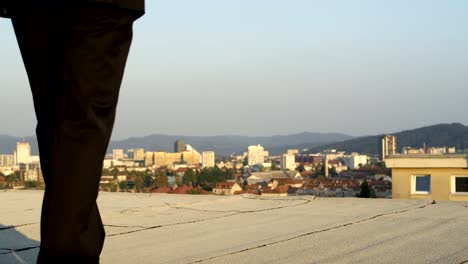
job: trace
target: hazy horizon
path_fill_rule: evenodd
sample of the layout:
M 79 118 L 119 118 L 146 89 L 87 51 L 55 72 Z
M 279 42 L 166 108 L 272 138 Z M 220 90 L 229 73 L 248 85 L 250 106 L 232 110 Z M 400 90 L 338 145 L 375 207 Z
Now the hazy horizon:
M 356 138 L 370 136 L 374 136 L 382 134 L 391 134 L 398 133 L 403 131 L 416 129 L 421 128 L 426 126 L 421 127 L 409 128 L 396 131 L 389 131 L 381 133 L 374 134 L 352 135 L 340 132 L 324 132 L 306 131 L 294 132 L 287 134 L 282 134 L 260 135 L 253 135 L 231 134 L 218 134 L 208 135 L 210 134 L 204 135 L 188 135 L 178 134 L 158 133 L 154 133 L 143 135 L 131 135 L 127 137 L 119 138 L 112 137 L 110 141 L 119 141 L 126 140 L 132 138 L 141 138 L 155 135 L 168 136 L 193 137 L 219 137 L 228 136 L 238 137 L 236 136 L 243 137 L 266 137 L 283 136 L 287 136 L 296 135 L 304 133 L 332 134 L 340 134 L 345 136 L 349 136 L 353 138 Z M 19 138 L 24 138 L 28 137 L 35 136 L 35 134 L 27 135 L 20 135 L 22 136 L 5 134 L 0 133 L 0 136 L 9 136 Z M 435 125 L 448 124 L 459 123 L 465 126 L 465 124 L 458 122 L 451 123 L 441 123 L 429 125 L 430 126 Z
M 122 87 L 114 133 L 112 140 L 156 134 L 196 136 L 219 135 L 263 136 L 297 134 L 302 132 L 342 133 L 353 137 L 389 133 L 442 123 L 456 123 L 468 124 L 468 105 L 464 102 L 468 95 L 468 75 L 464 73 L 468 65 L 468 28 L 464 26 L 467 21 L 468 2 L 459 0 L 449 1 L 421 0 L 363 1 L 255 0 L 198 1 L 173 0 L 169 1 L 147 1 L 147 14 L 135 23 L 134 39 Z M 1 85 L 0 122 L 0 134 L 24 137 L 34 135 L 35 121 L 27 78 L 9 19 L 0 19 L 0 81 Z

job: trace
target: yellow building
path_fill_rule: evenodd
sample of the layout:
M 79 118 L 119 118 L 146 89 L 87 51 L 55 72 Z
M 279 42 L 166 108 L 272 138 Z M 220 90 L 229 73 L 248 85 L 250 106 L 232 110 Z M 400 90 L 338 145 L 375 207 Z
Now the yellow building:
M 154 152 L 146 152 L 145 155 L 145 166 L 148 167 L 153 166 L 154 164 Z
M 31 147 L 29 143 L 27 142 L 17 142 L 17 146 L 15 151 L 14 154 L 15 164 L 18 165 L 21 163 L 25 163 L 27 158 L 31 156 Z
M 445 200 L 468 201 L 468 155 L 462 154 L 455 154 L 451 155 L 397 155 L 389 156 L 385 161 L 387 167 L 392 169 L 392 198 L 398 198 L 425 199 L 430 200 Z
M 135 149 L 130 149 L 126 152 L 128 152 L 129 159 L 136 161 L 144 161 L 145 159 L 145 150 L 142 148 L 139 148 Z
M 213 168 L 215 165 L 215 152 L 213 151 L 203 151 L 202 154 L 202 167 L 204 167 Z
M 194 150 L 190 151 L 186 151 L 182 152 L 182 158 L 185 163 L 190 166 L 193 165 L 197 165 L 201 163 L 202 162 L 201 158 L 201 154 Z
M 264 149 L 261 145 L 253 145 L 248 147 L 247 158 L 248 156 L 248 165 L 250 165 L 263 164 L 265 161 L 265 156 L 266 158 L 269 154 Z
M 156 167 L 167 166 L 172 166 L 174 162 L 179 162 L 182 160 L 182 156 L 181 153 L 158 152 L 157 152 L 154 152 L 154 164 Z
M 227 195 L 233 195 L 237 192 L 242 192 L 243 189 L 242 189 L 238 183 L 232 182 L 219 182 L 217 183 L 216 183 L 214 189 L 213 187 L 213 192 L 214 194 Z

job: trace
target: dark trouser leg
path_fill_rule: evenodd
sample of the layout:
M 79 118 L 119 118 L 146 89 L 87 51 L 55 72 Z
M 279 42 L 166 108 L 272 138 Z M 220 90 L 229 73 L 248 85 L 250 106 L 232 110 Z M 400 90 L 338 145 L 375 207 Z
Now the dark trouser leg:
M 12 20 L 31 86 L 38 123 L 36 131 L 39 144 L 42 168 L 46 185 L 41 220 L 41 247 L 38 262 L 47 262 L 54 260 L 70 262 L 98 262 L 104 239 L 104 230 L 96 202 L 103 161 L 113 127 L 119 90 L 132 36 L 132 23 L 135 18 L 130 12 L 102 5 L 90 4 L 70 7 L 35 9 L 15 9 Z

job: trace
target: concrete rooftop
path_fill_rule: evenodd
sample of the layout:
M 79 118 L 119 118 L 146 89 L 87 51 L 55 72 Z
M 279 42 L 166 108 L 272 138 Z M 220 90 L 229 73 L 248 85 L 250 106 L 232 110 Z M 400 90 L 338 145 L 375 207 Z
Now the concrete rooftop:
M 107 236 L 100 263 L 283 263 L 468 263 L 468 202 L 438 202 L 432 205 L 431 201 L 342 198 L 337 199 L 327 198 L 315 199 L 311 196 L 275 198 L 265 198 L 250 196 L 178 195 L 158 194 L 100 193 L 99 204 L 106 228 Z M 43 191 L 1 191 L 0 196 L 0 263 L 34 263 L 38 252 L 40 207 Z

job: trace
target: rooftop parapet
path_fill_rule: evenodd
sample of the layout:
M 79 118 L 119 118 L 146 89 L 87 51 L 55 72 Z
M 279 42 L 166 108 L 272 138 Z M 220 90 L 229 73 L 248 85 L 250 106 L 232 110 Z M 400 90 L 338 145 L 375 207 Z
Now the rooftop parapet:
M 408 155 L 391 155 L 387 157 L 385 161 L 386 167 L 391 168 L 468 168 L 468 154 L 445 154 L 441 155 L 425 154 L 410 154 Z

